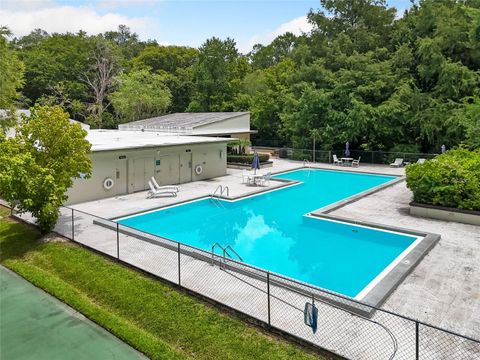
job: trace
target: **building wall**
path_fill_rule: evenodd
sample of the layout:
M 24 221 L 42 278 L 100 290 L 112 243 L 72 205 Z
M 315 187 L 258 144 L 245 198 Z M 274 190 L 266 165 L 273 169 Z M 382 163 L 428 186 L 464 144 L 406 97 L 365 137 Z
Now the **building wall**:
M 159 185 L 176 184 L 206 179 L 226 175 L 226 143 L 209 143 L 205 144 L 198 144 L 140 149 L 135 149 L 95 152 L 91 154 L 92 164 L 92 176 L 88 179 L 75 179 L 74 183 L 67 193 L 68 197 L 66 204 L 71 204 L 131 193 L 148 189 L 148 179 L 154 175 Z M 103 184 L 106 178 L 113 178 L 115 185 L 109 190 L 104 188 Z M 202 174 L 198 175 L 194 172 L 196 165 L 201 165 L 203 169 Z

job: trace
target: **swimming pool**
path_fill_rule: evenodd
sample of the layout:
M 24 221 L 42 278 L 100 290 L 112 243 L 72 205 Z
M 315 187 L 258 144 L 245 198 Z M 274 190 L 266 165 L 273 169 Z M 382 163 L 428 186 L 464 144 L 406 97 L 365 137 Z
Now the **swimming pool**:
M 396 177 L 325 170 L 306 170 L 302 169 L 275 176 L 275 178 L 294 180 L 299 182 L 291 186 L 234 201 L 221 201 L 221 206 L 206 198 L 116 220 L 122 224 L 208 251 L 216 241 L 223 246 L 231 245 L 246 263 L 339 293 L 360 299 L 368 288 L 418 239 L 414 236 L 336 221 L 315 218 L 308 215 L 312 211 L 393 180 Z

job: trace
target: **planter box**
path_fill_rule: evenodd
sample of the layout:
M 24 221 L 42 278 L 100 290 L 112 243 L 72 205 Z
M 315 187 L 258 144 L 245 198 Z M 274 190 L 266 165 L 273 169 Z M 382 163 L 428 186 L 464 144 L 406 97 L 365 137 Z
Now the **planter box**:
M 227 168 L 238 169 L 251 169 L 251 164 L 233 163 L 227 163 Z M 260 168 L 268 168 L 273 166 L 273 162 L 271 161 L 266 161 L 268 162 L 264 162 L 260 163 Z
M 421 204 L 412 202 L 410 205 L 410 214 L 416 216 L 424 217 L 441 220 L 458 222 L 467 224 L 476 225 L 480 226 L 480 211 L 465 210 L 461 209 L 437 206 L 435 205 Z

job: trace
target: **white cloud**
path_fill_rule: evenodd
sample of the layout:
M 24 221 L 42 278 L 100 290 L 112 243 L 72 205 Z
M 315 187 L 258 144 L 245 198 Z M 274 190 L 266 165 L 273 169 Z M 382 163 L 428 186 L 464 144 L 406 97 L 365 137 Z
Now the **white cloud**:
M 153 26 L 152 22 L 149 18 L 143 17 L 132 18 L 112 12 L 101 14 L 97 13 L 92 7 L 86 6 L 60 6 L 52 4 L 50 1 L 41 1 L 42 6 L 35 6 L 29 7 L 21 6 L 17 8 L 10 6 L 4 7 L 0 11 L 0 24 L 5 25 L 10 29 L 15 36 L 22 36 L 29 33 L 36 28 L 40 28 L 50 33 L 57 32 L 62 33 L 67 32 L 75 32 L 82 30 L 90 34 L 96 34 L 110 30 L 116 30 L 119 24 L 124 24 L 128 26 L 142 38 L 148 38 Z M 38 5 L 34 0 L 32 3 Z
M 267 45 L 277 37 L 286 33 L 290 32 L 296 35 L 301 35 L 302 33 L 306 33 L 312 30 L 312 25 L 308 21 L 307 16 L 301 16 L 282 24 L 277 28 L 273 31 L 255 35 L 251 37 L 247 43 L 243 45 L 239 44 L 240 51 L 244 53 L 251 51 L 254 45 L 259 44 Z
M 105 8 L 112 9 L 133 6 L 154 6 L 159 4 L 163 2 L 165 0 L 96 0 L 95 5 L 96 6 L 101 8 Z

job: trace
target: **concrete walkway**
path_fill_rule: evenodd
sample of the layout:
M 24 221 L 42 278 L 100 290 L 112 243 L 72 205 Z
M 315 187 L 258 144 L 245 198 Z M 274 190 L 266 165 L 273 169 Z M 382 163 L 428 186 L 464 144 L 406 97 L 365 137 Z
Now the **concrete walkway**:
M 31 284 L 7 269 L 0 265 L 0 359 L 5 360 L 47 359 L 51 360 L 60 359 L 64 360 L 69 359 L 81 360 L 112 359 L 120 360 L 135 359 L 146 359 L 144 356 L 108 332 L 69 307 Z
M 248 186 L 242 182 L 242 170 L 231 169 L 227 169 L 227 175 L 203 181 L 197 181 L 179 185 L 180 191 L 177 197 L 169 197 L 147 198 L 147 192 L 145 191 L 77 204 L 69 205 L 69 207 L 91 214 L 108 219 L 114 218 L 161 207 L 192 199 L 211 195 L 219 185 L 228 186 L 230 197 L 244 196 L 274 189 L 285 185 L 283 183 L 272 179 L 269 186 Z M 344 170 L 356 172 L 379 173 L 391 175 L 404 175 L 405 170 L 402 168 L 390 168 L 385 166 L 375 165 L 366 165 L 358 167 L 342 167 L 324 163 L 312 165 L 315 167 L 334 170 Z M 259 170 L 260 173 L 268 173 L 266 172 L 279 173 L 289 171 L 300 168 L 304 165 L 302 161 L 296 161 L 280 159 L 274 159 L 273 167 Z

